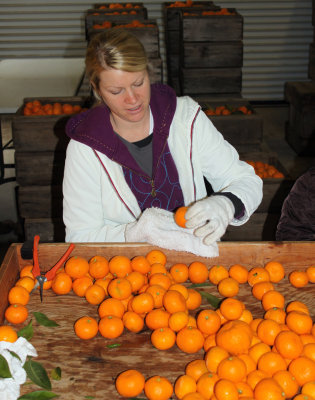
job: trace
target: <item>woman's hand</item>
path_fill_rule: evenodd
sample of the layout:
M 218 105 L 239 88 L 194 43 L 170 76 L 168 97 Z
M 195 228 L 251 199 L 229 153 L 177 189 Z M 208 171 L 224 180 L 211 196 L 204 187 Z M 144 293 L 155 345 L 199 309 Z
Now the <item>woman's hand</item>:
M 193 231 L 188 229 L 179 227 L 174 220 L 174 215 L 172 212 L 157 208 L 151 208 L 145 210 L 137 221 L 127 224 L 125 231 L 125 237 L 127 242 L 146 242 L 166 249 L 189 252 L 204 257 L 214 257 L 218 256 L 218 250 L 216 242 L 211 246 L 203 244 L 201 239 L 193 234 Z
M 224 196 L 219 195 L 217 196 L 211 196 L 205 199 L 197 201 L 196 203 L 189 207 L 185 215 L 186 221 L 186 227 L 189 228 L 194 229 L 194 235 L 202 239 L 204 244 L 209 245 L 219 240 L 224 234 L 229 224 L 233 219 L 235 211 L 234 205 L 231 200 Z

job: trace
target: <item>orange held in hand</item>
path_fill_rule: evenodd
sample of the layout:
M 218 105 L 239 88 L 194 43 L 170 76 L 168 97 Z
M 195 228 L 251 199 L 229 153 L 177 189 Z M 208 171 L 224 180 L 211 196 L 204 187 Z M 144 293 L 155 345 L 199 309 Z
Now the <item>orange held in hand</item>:
M 175 213 L 174 216 L 175 221 L 178 226 L 185 228 L 186 226 L 186 222 L 185 215 L 188 209 L 188 207 L 183 207 L 185 206 L 178 208 Z

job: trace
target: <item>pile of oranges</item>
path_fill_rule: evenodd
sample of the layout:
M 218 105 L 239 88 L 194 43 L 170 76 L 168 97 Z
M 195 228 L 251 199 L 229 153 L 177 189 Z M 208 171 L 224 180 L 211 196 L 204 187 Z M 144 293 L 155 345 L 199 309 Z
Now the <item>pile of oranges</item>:
M 231 11 L 230 11 L 226 8 L 222 8 L 218 10 L 210 10 L 202 11 L 201 13 L 202 16 L 217 15 L 235 15 L 235 12 Z M 185 16 L 199 16 L 200 14 L 194 13 L 190 13 L 186 12 L 182 14 Z
M 104 21 L 100 24 L 95 24 L 93 25 L 93 29 L 108 29 L 112 27 L 112 23 L 109 21 Z
M 130 11 L 123 11 L 121 12 L 117 11 L 105 13 L 99 14 L 101 13 L 95 12 L 91 13 L 90 15 L 96 16 L 101 15 L 107 16 L 116 15 L 136 15 L 137 13 L 136 11 L 132 10 Z
M 204 110 L 204 111 L 208 116 L 221 115 L 241 114 L 242 115 L 251 115 L 253 112 L 250 108 L 244 105 L 243 106 L 239 106 L 223 105 L 222 105 L 214 107 L 210 107 Z
M 53 115 L 70 114 L 74 114 L 86 111 L 86 108 L 81 107 L 81 105 L 72 105 L 67 103 L 63 104 L 59 102 L 42 104 L 40 100 L 32 100 L 34 101 L 27 102 L 24 106 L 23 111 L 23 115 L 27 116 L 36 115 Z
M 235 15 L 235 13 L 234 11 L 230 11 L 226 8 L 221 8 L 220 10 L 214 11 L 208 10 L 210 11 L 204 11 L 203 10 L 202 15 Z
M 155 25 L 150 23 L 145 23 L 141 22 L 138 20 L 134 20 L 129 23 L 116 25 L 115 24 L 114 28 L 136 28 L 151 27 L 155 27 Z M 109 21 L 105 21 L 101 24 L 94 24 L 93 27 L 95 29 L 105 29 L 110 28 L 112 27 L 112 23 Z
M 284 296 L 275 286 L 285 278 L 284 266 L 276 261 L 271 261 L 262 266 L 256 266 L 249 269 L 239 264 L 229 266 L 215 265 L 208 267 L 203 262 L 195 261 L 188 265 L 179 262 L 166 269 L 167 257 L 161 250 L 155 249 L 144 255 L 139 255 L 131 258 L 121 255 L 117 255 L 108 260 L 99 254 L 88 260 L 78 256 L 71 256 L 52 281 L 46 282 L 45 289 L 50 289 L 59 295 L 73 292 L 98 308 L 99 320 L 86 315 L 74 322 L 74 330 L 79 339 L 88 340 L 99 334 L 108 339 L 118 338 L 124 331 L 139 332 L 145 327 L 151 330 L 150 340 L 153 346 L 160 351 L 166 351 L 176 345 L 179 350 L 191 354 L 204 350 L 204 357 L 193 360 L 186 365 L 183 373 L 173 384 L 167 377 L 159 376 L 145 377 L 141 372 L 133 369 L 122 372 L 115 381 L 117 392 L 124 397 L 134 397 L 144 392 L 149 400 L 168 400 L 174 393 L 177 399 L 190 400 L 282 400 L 290 398 L 297 400 L 315 400 L 315 327 L 305 302 L 291 300 L 287 303 Z M 9 293 L 8 298 L 10 304 L 5 313 L 6 320 L 12 324 L 22 323 L 27 317 L 27 303 L 35 282 L 32 273 L 32 264 L 21 269 L 19 279 Z M 249 285 L 254 298 L 260 301 L 264 313 L 262 318 L 255 318 L 242 301 L 237 298 L 241 285 Z M 213 284 L 222 297 L 217 309 L 202 306 L 202 296 L 195 286 Z M 300 272 L 307 276 L 307 283 L 315 283 L 315 266 L 310 266 L 303 271 L 292 271 L 289 276 L 289 282 L 295 287 L 303 287 Z M 14 341 L 16 335 L 11 325 L 0 327 L 0 340 Z
M 118 3 L 111 3 L 108 5 L 101 5 L 97 8 L 100 9 L 111 9 L 128 8 L 140 8 L 140 5 L 136 4 L 128 3 L 124 4 Z
M 151 23 L 145 23 L 141 22 L 138 20 L 133 20 L 132 22 L 125 24 L 115 25 L 115 28 L 138 28 L 149 27 L 153 28 L 157 25 L 155 25 Z
M 269 178 L 273 178 L 282 179 L 285 177 L 283 173 L 278 170 L 274 165 L 260 161 L 255 161 L 247 160 L 246 162 L 251 165 L 255 169 L 255 173 L 260 177 L 263 179 Z

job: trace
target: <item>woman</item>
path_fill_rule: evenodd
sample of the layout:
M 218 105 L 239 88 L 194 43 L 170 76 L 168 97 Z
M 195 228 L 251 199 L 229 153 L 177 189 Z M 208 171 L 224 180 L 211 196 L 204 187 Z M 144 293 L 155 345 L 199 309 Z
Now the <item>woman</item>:
M 158 236 L 165 238 L 165 244 L 169 244 L 168 232 L 171 224 L 174 229 L 173 210 L 184 205 L 191 206 L 186 214 L 187 226 L 191 240 L 197 239 L 205 245 L 210 245 L 220 239 L 229 224 L 240 225 L 245 223 L 258 206 L 262 198 L 262 181 L 248 164 L 240 161 L 236 150 L 226 142 L 194 100 L 187 96 L 177 98 L 172 88 L 161 84 L 150 85 L 148 70 L 148 60 L 142 44 L 130 33 L 115 28 L 96 35 L 90 42 L 86 56 L 86 72 L 89 77 L 95 97 L 99 100 L 99 104 L 84 113 L 74 116 L 67 124 L 67 134 L 72 139 L 68 145 L 63 184 L 64 202 L 64 221 L 66 228 L 66 240 L 74 242 L 106 242 L 147 241 L 147 237 L 140 235 L 149 220 L 154 227 L 165 218 Z M 215 194 L 207 197 L 204 177 L 210 182 Z

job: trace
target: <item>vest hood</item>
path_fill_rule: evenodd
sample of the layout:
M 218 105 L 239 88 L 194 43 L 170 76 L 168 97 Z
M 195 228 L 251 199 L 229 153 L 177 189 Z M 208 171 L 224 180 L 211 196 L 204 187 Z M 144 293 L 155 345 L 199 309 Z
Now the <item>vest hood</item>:
M 109 118 L 110 114 L 109 108 L 105 104 L 101 104 L 82 113 L 76 115 L 69 119 L 66 126 L 66 134 L 72 139 L 82 143 L 104 154 L 111 159 L 115 160 L 118 153 L 120 161 L 123 164 L 124 154 L 127 150 L 126 156 L 129 160 L 129 153 L 126 147 L 114 132 Z M 151 87 L 151 93 L 150 106 L 154 121 L 154 130 L 153 134 L 167 138 L 169 133 L 169 129 L 176 109 L 176 95 L 174 90 L 169 86 L 161 84 L 153 84 Z

